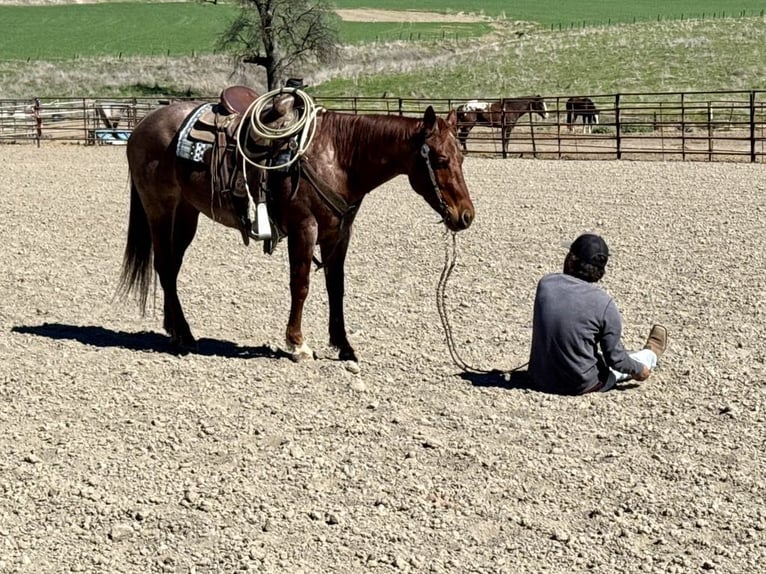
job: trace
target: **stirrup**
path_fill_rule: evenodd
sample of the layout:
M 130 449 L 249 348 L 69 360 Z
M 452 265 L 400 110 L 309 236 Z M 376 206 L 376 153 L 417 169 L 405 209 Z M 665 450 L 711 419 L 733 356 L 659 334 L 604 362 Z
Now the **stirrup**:
M 270 226 L 271 232 L 271 237 L 263 241 L 263 250 L 265 254 L 270 255 L 274 252 L 278 244 L 281 240 L 283 236 L 280 233 L 276 225 L 269 219 Z
M 251 224 L 251 237 L 258 240 L 267 240 L 272 238 L 272 227 L 270 219 L 269 219 L 267 207 L 265 202 L 256 203 L 254 210 L 255 213 L 250 213 L 250 220 L 255 222 L 255 227 L 254 231 Z M 250 206 L 252 210 L 252 203 Z

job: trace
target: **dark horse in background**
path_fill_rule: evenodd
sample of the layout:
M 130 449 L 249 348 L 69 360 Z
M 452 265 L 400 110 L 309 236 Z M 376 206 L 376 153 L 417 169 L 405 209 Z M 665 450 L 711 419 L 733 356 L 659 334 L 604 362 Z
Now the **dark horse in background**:
M 317 116 L 316 132 L 303 157 L 313 171 L 308 179 L 304 171 L 285 175 L 271 170 L 268 174 L 270 216 L 287 241 L 290 269 L 291 306 L 286 331 L 286 343 L 294 361 L 314 357 L 302 334 L 302 313 L 308 292 L 315 245 L 319 245 L 329 303 L 329 339 L 342 360 L 359 360 L 347 337 L 344 315 L 344 266 L 355 212 L 368 192 L 399 175 L 406 175 L 414 191 L 423 197 L 452 232 L 470 227 L 475 212 L 462 172 L 463 158 L 457 143 L 455 112 L 440 118 L 430 105 L 421 118 L 324 112 Z M 129 219 L 121 282 L 124 295 L 135 289 L 143 311 L 153 276 L 151 264 L 158 275 L 164 294 L 164 328 L 180 350 L 194 348 L 196 343 L 183 312 L 177 290 L 177 280 L 185 252 L 195 235 L 200 213 L 230 228 L 240 228 L 236 213 L 212 207 L 211 195 L 210 165 L 176 157 L 176 144 L 183 121 L 203 102 L 177 102 L 149 113 L 135 128 L 126 148 L 131 181 Z M 250 187 L 258 186 L 259 168 L 248 175 Z M 335 201 L 328 201 L 327 194 L 335 194 Z
M 584 133 L 592 133 L 592 125 L 598 125 L 599 121 L 599 111 L 593 101 L 587 97 L 570 97 L 566 103 L 566 121 L 568 129 L 572 131 L 579 116 L 582 122 Z
M 538 96 L 525 97 L 505 98 L 501 100 L 489 102 L 471 101 L 457 107 L 458 137 L 463 150 L 467 151 L 467 138 L 472 129 L 477 126 L 497 127 L 501 129 L 503 152 L 506 151 L 509 133 L 524 114 L 536 113 L 545 120 L 548 116 L 546 103 L 542 97 Z

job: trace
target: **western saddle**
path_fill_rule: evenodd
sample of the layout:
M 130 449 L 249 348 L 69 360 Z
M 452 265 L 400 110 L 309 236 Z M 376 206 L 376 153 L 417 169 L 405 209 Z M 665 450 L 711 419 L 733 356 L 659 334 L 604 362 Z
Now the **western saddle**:
M 258 190 L 249 189 L 247 176 L 255 167 L 245 160 L 283 164 L 282 154 L 286 153 L 286 142 L 276 142 L 260 139 L 250 131 L 249 126 L 240 127 L 241 121 L 250 121 L 245 115 L 260 95 L 247 86 L 235 85 L 223 89 L 217 102 L 200 113 L 188 131 L 188 139 L 210 145 L 203 157 L 203 162 L 209 165 L 212 181 L 212 189 L 220 204 L 230 205 L 239 218 L 243 241 L 247 246 L 251 238 L 264 240 L 264 251 L 271 254 L 279 238 L 277 230 L 265 214 L 268 195 L 265 172 L 261 169 L 258 178 Z M 275 95 L 270 106 L 261 113 L 260 123 L 271 128 L 281 128 L 297 119 L 299 111 L 292 108 L 295 101 L 291 93 Z M 242 158 L 243 152 L 248 158 Z

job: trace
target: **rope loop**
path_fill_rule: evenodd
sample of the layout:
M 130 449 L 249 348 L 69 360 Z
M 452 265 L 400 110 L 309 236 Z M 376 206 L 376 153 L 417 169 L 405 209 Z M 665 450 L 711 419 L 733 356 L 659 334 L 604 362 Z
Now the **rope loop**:
M 301 89 L 295 88 L 282 87 L 268 92 L 260 96 L 250 104 L 245 112 L 237 130 L 237 149 L 244 161 L 252 165 L 265 170 L 284 170 L 304 155 L 316 132 L 317 126 L 317 116 L 325 109 L 316 105 L 311 97 Z M 254 138 L 270 142 L 298 137 L 291 143 L 292 157 L 287 162 L 274 165 L 268 165 L 255 161 L 248 157 L 244 150 L 241 135 L 241 131 L 246 124 L 250 132 Z M 282 127 L 277 128 L 267 125 L 261 121 L 261 115 L 268 107 L 273 106 L 274 99 L 283 94 L 290 94 L 296 101 L 300 101 L 302 105 L 293 108 L 301 108 L 300 115 L 297 121 Z

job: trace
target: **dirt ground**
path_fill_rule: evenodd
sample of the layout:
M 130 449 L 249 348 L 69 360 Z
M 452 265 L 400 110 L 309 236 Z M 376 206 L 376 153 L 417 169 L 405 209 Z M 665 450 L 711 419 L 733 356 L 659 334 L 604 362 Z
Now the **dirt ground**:
M 403 10 L 359 9 L 338 9 L 334 11 L 345 21 L 370 22 L 435 22 L 466 23 L 479 22 L 487 19 L 472 13 L 467 14 L 462 12 L 454 14 L 445 14 L 430 12 L 411 10 Z
M 183 357 L 168 353 L 161 327 L 161 290 L 144 318 L 133 301 L 114 300 L 127 223 L 127 169 L 123 148 L 46 144 L 1 147 L 0 181 L 0 572 L 28 573 L 399 573 L 761 573 L 766 562 L 766 381 L 764 367 L 766 181 L 763 164 L 465 159 L 464 170 L 478 211 L 474 226 L 458 236 L 458 265 L 447 287 L 446 305 L 461 358 L 478 369 L 511 369 L 527 362 L 533 290 L 540 275 L 560 268 L 569 241 L 585 230 L 603 234 L 614 252 L 604 282 L 623 312 L 625 345 L 639 348 L 653 322 L 666 324 L 671 342 L 659 368 L 647 382 L 600 395 L 564 398 L 515 387 L 504 376 L 462 373 L 450 359 L 436 306 L 436 287 L 444 260 L 445 238 L 435 215 L 401 177 L 370 194 L 358 217 L 347 265 L 346 316 L 352 342 L 361 356 L 359 369 L 335 360 L 327 341 L 327 305 L 321 273 L 315 273 L 303 328 L 320 359 L 296 365 L 280 353 L 288 310 L 287 246 L 267 257 L 258 244 L 244 247 L 237 233 L 203 219 L 179 280 L 182 300 L 201 349 Z

